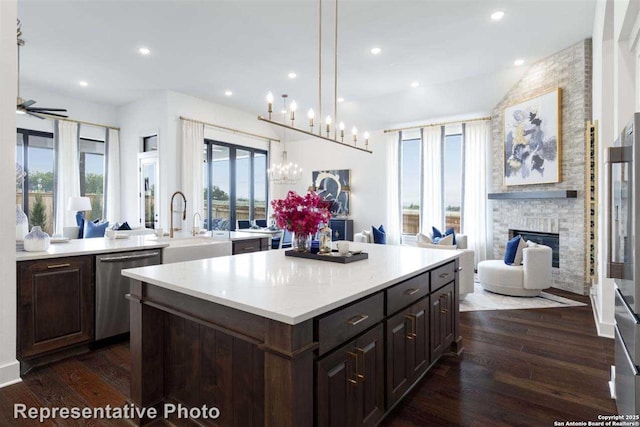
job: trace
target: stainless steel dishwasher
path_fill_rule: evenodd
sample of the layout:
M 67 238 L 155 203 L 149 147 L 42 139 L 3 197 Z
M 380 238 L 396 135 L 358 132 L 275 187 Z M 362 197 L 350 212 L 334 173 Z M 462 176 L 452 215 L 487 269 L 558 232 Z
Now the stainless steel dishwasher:
M 137 251 L 100 255 L 96 256 L 96 270 L 95 339 L 98 340 L 129 332 L 130 327 L 129 320 L 129 302 L 125 297 L 129 292 L 130 279 L 120 275 L 123 269 L 161 264 L 161 249 L 155 250 Z

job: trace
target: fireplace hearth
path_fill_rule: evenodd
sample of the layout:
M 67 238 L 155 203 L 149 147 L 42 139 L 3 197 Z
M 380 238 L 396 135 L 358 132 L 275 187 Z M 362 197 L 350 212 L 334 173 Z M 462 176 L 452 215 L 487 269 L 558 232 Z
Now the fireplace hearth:
M 552 268 L 559 268 L 559 234 L 553 233 L 533 231 L 523 230 L 509 229 L 509 240 L 519 235 L 527 241 L 531 241 L 548 246 L 552 249 Z

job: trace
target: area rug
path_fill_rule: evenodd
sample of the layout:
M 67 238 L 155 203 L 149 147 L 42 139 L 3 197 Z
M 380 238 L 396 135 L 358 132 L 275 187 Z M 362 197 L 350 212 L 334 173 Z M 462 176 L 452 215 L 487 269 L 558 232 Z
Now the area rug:
M 484 290 L 478 282 L 474 282 L 474 292 L 467 295 L 465 299 L 460 302 L 460 311 L 505 310 L 543 308 L 549 308 L 585 306 L 586 304 L 545 292 L 536 297 L 517 297 L 501 295 Z

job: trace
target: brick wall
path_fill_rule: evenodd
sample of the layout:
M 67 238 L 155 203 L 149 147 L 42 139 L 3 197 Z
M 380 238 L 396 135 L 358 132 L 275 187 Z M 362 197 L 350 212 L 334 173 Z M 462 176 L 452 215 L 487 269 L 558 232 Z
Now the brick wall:
M 494 200 L 489 202 L 493 212 L 494 258 L 502 258 L 505 251 L 509 228 L 516 229 L 560 233 L 560 269 L 553 269 L 553 286 L 580 294 L 588 294 L 588 287 L 585 262 L 586 242 L 585 211 L 584 191 L 585 187 L 585 137 L 586 121 L 591 118 L 591 83 L 592 79 L 591 58 L 591 39 L 586 39 L 532 65 L 519 82 L 509 91 L 492 112 L 492 192 L 558 190 L 578 190 L 578 199 L 548 200 Z M 561 183 L 532 185 L 506 187 L 503 183 L 503 114 L 504 108 L 558 87 L 562 88 L 562 144 Z

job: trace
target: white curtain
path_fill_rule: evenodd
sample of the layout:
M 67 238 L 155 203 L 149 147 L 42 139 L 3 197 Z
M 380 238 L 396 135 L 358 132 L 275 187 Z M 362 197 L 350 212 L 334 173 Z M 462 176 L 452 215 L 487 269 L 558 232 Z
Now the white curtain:
M 442 148 L 443 128 L 439 126 L 423 127 L 423 171 L 422 224 L 421 229 L 423 233 L 428 235 L 431 231 L 432 225 L 439 228 L 444 227 L 442 181 Z
M 186 120 L 182 120 L 182 188 L 187 200 L 187 218 L 185 230 L 189 231 L 194 224 L 192 224 L 194 212 L 198 212 L 202 217 L 204 214 L 204 184 L 203 180 L 204 146 L 204 125 L 202 124 Z M 202 226 L 201 221 L 198 225 Z
M 54 233 L 59 234 L 63 234 L 63 227 L 76 225 L 75 216 L 76 212 L 67 211 L 67 204 L 69 197 L 80 197 L 80 177 L 78 148 L 79 134 L 79 127 L 77 123 L 61 120 L 55 122 L 55 154 L 56 162 L 55 167 L 56 174 L 55 197 L 55 220 Z
M 112 224 L 121 221 L 120 200 L 121 187 L 120 174 L 120 150 L 119 131 L 115 129 L 107 129 L 107 141 L 106 164 L 107 168 L 105 187 L 106 220 L 110 221 Z
M 487 161 L 491 135 L 491 121 L 480 121 L 465 124 L 463 133 L 464 139 L 464 163 L 465 167 L 464 182 L 464 197 L 462 217 L 463 233 L 468 236 L 468 248 L 474 250 L 476 266 L 478 262 L 487 259 L 488 232 L 487 223 Z
M 390 133 L 387 137 L 386 143 L 387 173 L 389 187 L 387 193 L 387 211 L 388 225 L 386 224 L 387 243 L 396 245 L 401 243 L 402 225 L 401 219 L 400 188 L 400 143 L 401 133 Z

